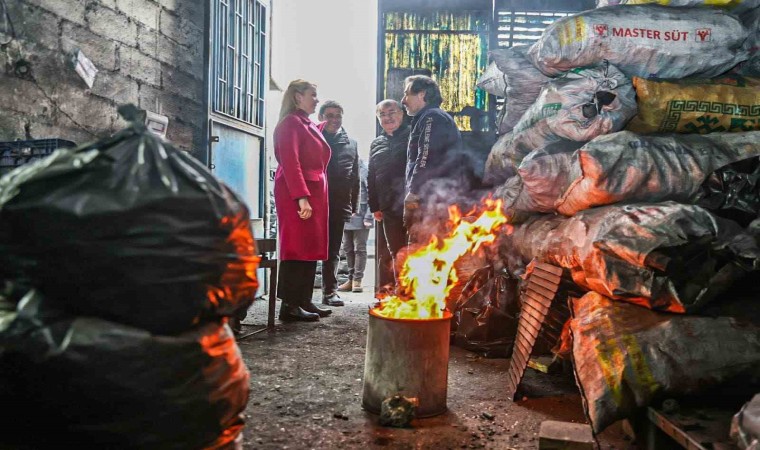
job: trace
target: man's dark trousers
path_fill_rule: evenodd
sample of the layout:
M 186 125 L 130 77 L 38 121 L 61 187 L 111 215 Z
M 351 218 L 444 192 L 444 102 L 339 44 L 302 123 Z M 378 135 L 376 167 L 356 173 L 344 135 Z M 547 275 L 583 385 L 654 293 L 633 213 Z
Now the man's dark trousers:
M 403 224 L 403 216 L 387 212 L 383 212 L 383 219 L 380 223 L 382 226 L 387 246 L 391 256 L 390 267 L 394 279 L 389 281 L 395 284 L 398 275 L 396 272 L 397 268 L 396 265 L 397 255 L 400 250 L 407 245 L 407 234 Z
M 336 293 L 338 285 L 337 278 L 337 271 L 339 263 L 339 255 L 342 241 L 344 225 L 343 217 L 339 216 L 333 220 L 332 216 L 329 221 L 329 232 L 328 255 L 328 259 L 323 261 L 322 276 L 322 280 L 323 296 L 326 297 Z

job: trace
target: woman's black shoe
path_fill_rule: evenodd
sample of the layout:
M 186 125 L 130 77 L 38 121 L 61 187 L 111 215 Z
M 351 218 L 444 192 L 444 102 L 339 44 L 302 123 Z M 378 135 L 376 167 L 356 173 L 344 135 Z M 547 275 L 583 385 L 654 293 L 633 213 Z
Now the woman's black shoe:
M 319 307 L 310 301 L 303 306 L 302 305 L 302 309 L 310 313 L 315 313 L 319 315 L 319 317 L 326 317 L 332 314 L 333 311 L 329 309 Z
M 282 321 L 318 321 L 320 316 L 318 314 L 306 311 L 300 307 L 296 306 L 291 307 L 286 307 L 280 310 L 279 319 Z

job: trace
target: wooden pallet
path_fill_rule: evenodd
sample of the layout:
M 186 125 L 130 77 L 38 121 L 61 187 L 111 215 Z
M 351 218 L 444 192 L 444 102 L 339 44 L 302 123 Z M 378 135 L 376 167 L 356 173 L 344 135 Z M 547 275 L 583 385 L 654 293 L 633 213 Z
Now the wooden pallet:
M 534 262 L 532 272 L 527 279 L 526 286 L 521 296 L 521 311 L 518 323 L 517 334 L 508 372 L 508 397 L 514 401 L 518 395 L 518 389 L 527 367 L 533 350 L 561 283 L 562 269 L 546 263 Z

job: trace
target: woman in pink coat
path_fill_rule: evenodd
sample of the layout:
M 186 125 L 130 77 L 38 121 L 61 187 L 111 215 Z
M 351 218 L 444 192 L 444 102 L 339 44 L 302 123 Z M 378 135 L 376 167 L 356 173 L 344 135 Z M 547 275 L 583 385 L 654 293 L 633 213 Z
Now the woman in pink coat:
M 318 102 L 315 84 L 299 79 L 291 82 L 284 95 L 279 121 L 274 133 L 274 151 L 279 165 L 275 174 L 274 193 L 278 224 L 280 267 L 278 285 L 278 295 L 282 300 L 279 318 L 284 321 L 291 320 L 314 321 L 332 314 L 331 310 L 318 307 L 311 301 L 316 271 L 316 262 L 327 259 L 328 247 L 328 206 L 326 168 L 331 156 L 331 150 L 315 123 L 308 116 L 314 113 Z

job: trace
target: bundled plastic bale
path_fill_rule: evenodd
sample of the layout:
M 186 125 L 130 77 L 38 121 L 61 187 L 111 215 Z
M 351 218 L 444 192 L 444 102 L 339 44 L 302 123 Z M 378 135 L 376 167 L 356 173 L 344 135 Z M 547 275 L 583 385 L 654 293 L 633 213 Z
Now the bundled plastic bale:
M 514 166 L 510 162 L 509 156 L 505 153 L 514 135 L 510 132 L 500 136 L 492 147 L 486 160 L 483 179 L 483 184 L 493 186 L 499 185 L 516 173 Z
M 540 121 L 545 119 L 549 130 L 558 137 L 570 140 L 587 142 L 597 136 L 621 130 L 630 119 L 637 114 L 636 94 L 630 80 L 614 66 L 604 63 L 600 66 L 574 69 L 547 83 L 534 104 L 528 109 L 515 127 L 513 132 L 518 133 L 530 128 Z
M 655 202 L 669 200 L 692 203 L 697 200 L 703 184 L 713 172 L 727 165 L 749 158 L 760 156 L 760 132 L 736 133 L 717 133 L 705 136 L 685 135 L 640 136 L 630 132 L 622 132 L 600 137 L 582 147 L 573 156 L 570 167 L 564 169 L 561 163 L 566 163 L 567 159 L 561 159 L 555 170 L 570 173 L 568 186 L 554 204 L 558 212 L 565 215 L 572 215 L 592 207 L 623 202 Z M 552 175 L 547 173 L 545 179 L 551 179 Z
M 60 307 L 75 314 L 93 316 L 141 328 L 157 334 L 172 334 L 184 331 L 202 322 L 230 315 L 252 303 L 257 287 L 255 272 L 258 263 L 247 208 L 242 200 L 209 172 L 205 166 L 185 152 L 176 149 L 146 129 L 136 118 L 136 109 L 122 109 L 134 122 L 130 127 L 110 137 L 75 150 L 59 150 L 47 158 L 18 168 L 0 179 L 0 278 L 20 280 L 38 288 Z
M 523 182 L 523 196 L 528 198 L 521 202 L 526 205 L 534 205 L 531 211 L 542 212 L 556 212 L 556 202 L 570 182 L 572 162 L 576 150 L 583 147 L 583 143 L 572 141 L 562 141 L 546 148 L 537 150 L 531 153 L 523 159 L 518 170 L 520 176 Z
M 655 80 L 648 80 L 636 77 L 633 79 L 638 101 L 638 114 L 625 129 L 639 133 L 671 132 L 686 133 L 738 132 L 745 131 L 760 130 L 760 79 L 737 76 L 727 76 L 715 79 L 687 79 L 675 81 Z
M 527 52 L 530 46 L 517 46 L 515 47 L 507 48 L 490 51 L 489 54 L 499 70 L 506 75 L 506 91 L 497 95 L 505 95 L 505 104 L 498 125 L 498 130 L 501 135 L 512 130 L 522 117 L 525 111 L 533 105 L 544 86 L 551 79 L 534 67 L 527 58 Z
M 99 448 L 179 449 L 230 449 L 236 441 L 242 442 L 243 414 L 249 396 L 249 374 L 231 330 L 225 325 L 209 323 L 176 336 L 156 336 L 142 330 L 97 318 L 72 316 L 55 309 L 38 293 L 32 292 L 19 303 L 17 318 L 0 333 L 0 379 L 7 390 L 0 388 L 0 402 L 14 417 L 0 426 L 0 444 L 19 444 L 26 448 L 91 448 L 95 442 Z
M 495 62 L 491 62 L 476 83 L 477 87 L 485 91 L 490 94 L 498 96 L 505 97 L 507 89 L 507 81 L 506 74 L 501 71 L 497 66 Z
M 529 50 L 528 57 L 539 70 L 552 77 L 574 68 L 595 65 L 607 60 L 630 77 L 678 79 L 690 76 L 712 77 L 722 74 L 747 58 L 747 53 L 741 48 L 747 36 L 747 31 L 738 19 L 725 11 L 711 8 L 673 8 L 657 5 L 634 5 L 630 6 L 612 6 L 587 11 L 557 20 L 545 30 L 542 36 Z
M 574 151 L 581 147 L 584 143 L 573 141 L 561 140 L 538 150 L 533 151 L 524 158 L 518 170 L 519 175 L 512 177 L 494 191 L 494 197 L 503 200 L 504 213 L 512 218 L 513 223 L 519 223 L 527 212 L 556 212 L 555 203 L 568 183 L 567 177 L 570 175 L 567 170 L 570 164 L 561 162 L 571 158 Z M 553 178 L 547 178 L 545 174 L 552 174 Z
M 760 5 L 760 0 L 596 0 L 596 4 L 597 8 L 608 6 L 625 5 L 657 4 L 666 6 L 677 7 L 690 7 L 695 6 L 718 7 L 724 8 L 729 10 L 736 14 L 743 12 L 756 7 Z
M 584 405 L 595 434 L 600 432 L 616 421 L 633 417 L 638 409 L 668 397 L 696 395 L 730 383 L 737 388 L 744 388 L 750 396 L 760 380 L 760 327 L 734 318 L 683 316 L 653 312 L 633 305 L 613 301 L 595 292 L 589 292 L 581 298 L 572 301 L 573 317 L 570 322 L 575 376 L 584 400 Z
M 734 222 L 716 217 L 698 206 L 665 202 L 604 207 L 583 211 L 570 218 L 551 215 L 533 216 L 503 237 L 500 247 L 513 271 L 521 269 L 534 259 L 568 269 L 574 282 L 582 287 L 615 299 L 632 303 L 652 309 L 680 313 L 700 308 L 727 288 L 733 280 L 738 279 L 757 266 L 760 252 L 755 239 Z
M 586 142 L 599 135 L 621 130 L 636 113 L 635 93 L 629 80 L 620 71 L 606 64 L 600 67 L 576 69 L 550 82 L 544 87 L 535 103 L 529 108 L 511 133 L 501 136 L 493 146 L 486 163 L 484 182 L 495 186 L 516 174 L 521 161 L 532 151 L 551 148 L 563 148 L 574 147 L 566 141 Z

